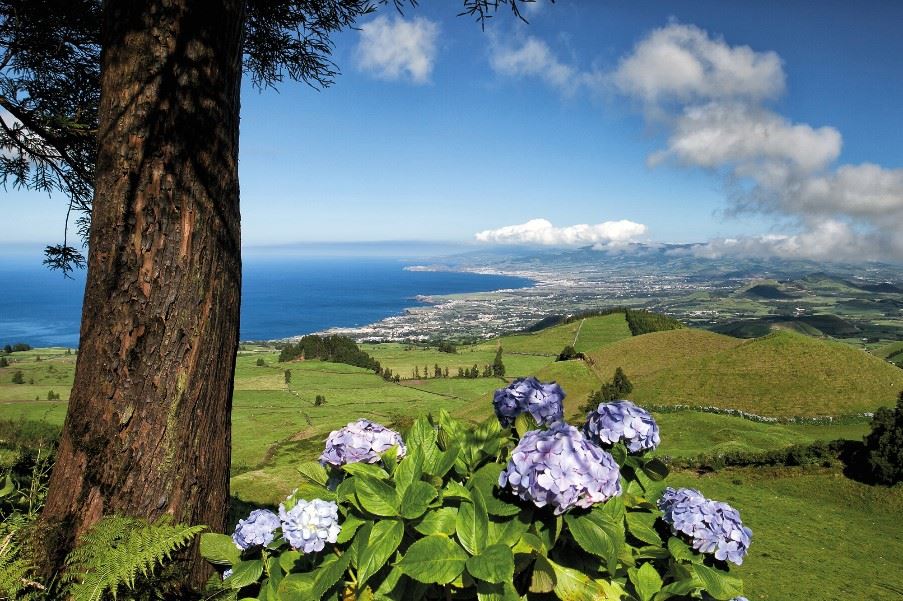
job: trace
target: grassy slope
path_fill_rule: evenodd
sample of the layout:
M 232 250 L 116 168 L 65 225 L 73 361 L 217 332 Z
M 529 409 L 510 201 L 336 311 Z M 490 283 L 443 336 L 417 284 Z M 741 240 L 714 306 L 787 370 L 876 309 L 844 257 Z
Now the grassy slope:
M 815 339 L 791 332 L 778 332 L 759 339 L 743 341 L 696 330 L 680 330 L 644 335 L 605 347 L 591 354 L 597 372 L 606 377 L 618 366 L 622 366 L 634 385 L 633 399 L 641 403 L 660 404 L 714 405 L 719 407 L 740 409 L 758 414 L 779 416 L 836 415 L 870 411 L 880 406 L 892 404 L 903 385 L 903 371 L 861 351 L 839 343 Z
M 755 601 L 827 601 L 859 599 L 873 601 L 899 600 L 903 594 L 903 572 L 899 568 L 899 558 L 903 556 L 903 538 L 893 533 L 900 533 L 899 517 L 903 511 L 903 487 L 888 488 L 863 485 L 830 470 L 808 471 L 797 468 L 728 470 L 701 476 L 689 473 L 674 473 L 668 480 L 674 486 L 687 486 L 700 489 L 705 495 L 727 502 L 740 509 L 743 520 L 754 532 L 750 553 L 742 567 L 731 569 L 744 579 L 746 596 Z
M 900 355 L 903 355 L 903 341 L 890 343 L 876 350 L 874 354 L 883 359 L 901 359 Z
M 623 313 L 616 314 L 592 317 L 548 328 L 534 333 L 505 336 L 500 339 L 481 344 L 478 348 L 494 348 L 500 344 L 506 352 L 542 355 L 553 357 L 558 355 L 565 346 L 574 345 L 578 351 L 585 351 L 631 336 Z

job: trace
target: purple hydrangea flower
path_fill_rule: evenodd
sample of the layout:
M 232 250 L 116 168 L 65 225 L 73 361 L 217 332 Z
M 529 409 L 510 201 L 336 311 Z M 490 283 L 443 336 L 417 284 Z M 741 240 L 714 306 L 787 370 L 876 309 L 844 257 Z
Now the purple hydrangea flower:
M 623 441 L 631 453 L 635 453 L 655 449 L 660 443 L 659 428 L 652 415 L 645 410 L 626 400 L 620 400 L 613 402 L 600 404 L 597 409 L 589 413 L 584 428 L 585 435 L 595 442 L 604 445 L 612 445 Z
M 675 489 L 668 487 L 658 502 L 658 506 L 664 513 L 663 518 L 671 527 L 674 534 L 681 533 L 690 538 L 693 548 L 704 553 L 713 553 L 718 560 L 728 560 L 740 566 L 751 542 L 752 531 L 743 525 L 738 511 L 728 504 L 707 499 L 697 490 L 685 488 Z
M 270 544 L 275 536 L 275 530 L 280 527 L 279 517 L 271 511 L 264 509 L 258 509 L 251 512 L 247 518 L 239 521 L 232 536 L 233 541 L 239 549 L 244 550 L 254 546 L 264 546 Z
M 397 455 L 399 459 L 405 456 L 406 448 L 400 435 L 396 432 L 381 425 L 365 419 L 359 419 L 338 430 L 331 432 L 327 439 L 325 448 L 319 459 L 321 464 L 339 468 L 343 465 L 356 462 L 375 463 L 379 461 L 382 453 L 394 446 L 398 447 Z
M 222 573 L 222 580 L 225 580 L 230 577 L 233 573 L 233 569 L 229 568 Z
M 307 553 L 321 551 L 324 547 L 326 542 L 335 543 L 341 528 L 338 523 L 337 505 L 333 502 L 316 499 L 309 501 L 301 499 L 288 511 L 282 503 L 279 507 L 279 516 L 282 522 L 282 531 L 284 537 L 294 549 Z
M 746 597 L 742 596 L 738 596 L 738 597 L 733 598 L 730 600 L 728 601 L 749 601 Z
M 496 390 L 493 400 L 496 415 L 503 427 L 511 427 L 516 417 L 523 412 L 529 412 L 539 425 L 547 425 L 563 420 L 563 410 L 562 401 L 566 395 L 556 382 L 543 383 L 533 377 L 519 378 L 505 388 Z
M 538 430 L 527 432 L 514 449 L 506 469 L 500 474 L 499 487 L 508 487 L 522 499 L 531 501 L 538 507 L 553 505 L 556 516 L 575 506 L 586 508 L 621 494 L 620 475 L 618 465 L 610 454 L 590 442 L 575 428 L 563 422 L 554 423 L 548 430 Z

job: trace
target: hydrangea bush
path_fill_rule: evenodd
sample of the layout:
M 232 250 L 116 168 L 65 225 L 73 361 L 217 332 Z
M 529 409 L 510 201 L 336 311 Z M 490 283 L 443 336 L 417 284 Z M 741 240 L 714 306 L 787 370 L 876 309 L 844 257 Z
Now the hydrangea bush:
M 579 428 L 564 422 L 561 402 L 565 395 L 557 385 L 523 378 L 494 394 L 495 417 L 477 426 L 456 421 L 445 411 L 416 420 L 405 435 L 362 419 L 330 434 L 319 462 L 301 463 L 299 487 L 274 512 L 259 508 L 237 524 L 233 535 L 205 534 L 201 540 L 201 554 L 218 567 L 222 580 L 212 587 L 221 598 L 295 601 L 321 599 L 336 601 L 370 600 L 465 599 L 504 601 L 559 598 L 564 601 L 664 601 L 668 599 L 742 600 L 742 582 L 729 573 L 729 562 L 740 564 L 749 547 L 751 534 L 731 506 L 706 499 L 697 490 L 665 488 L 666 466 L 650 452 L 659 444 L 659 428 L 650 414 L 626 400 L 599 406 Z

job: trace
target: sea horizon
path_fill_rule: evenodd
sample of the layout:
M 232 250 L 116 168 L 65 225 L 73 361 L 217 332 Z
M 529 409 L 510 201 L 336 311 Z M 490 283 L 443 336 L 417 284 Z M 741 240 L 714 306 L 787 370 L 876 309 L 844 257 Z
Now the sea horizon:
M 294 256 L 283 258 L 264 255 L 245 259 L 243 274 L 240 340 L 245 341 L 280 340 L 338 328 L 362 327 L 404 313 L 407 309 L 426 306 L 425 297 L 531 287 L 534 281 L 523 277 L 455 271 L 426 271 L 405 269 L 425 262 L 415 257 Z M 49 346 L 77 347 L 85 273 L 78 270 L 70 280 L 40 265 L 40 261 L 20 262 L 0 268 L 0 284 L 6 292 L 0 299 L 0 345 L 23 342 L 36 347 Z

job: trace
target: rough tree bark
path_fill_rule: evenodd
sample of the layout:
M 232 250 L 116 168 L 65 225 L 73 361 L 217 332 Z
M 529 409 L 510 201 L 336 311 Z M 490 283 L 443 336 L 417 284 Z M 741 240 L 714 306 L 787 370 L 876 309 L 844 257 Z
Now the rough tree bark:
M 245 6 L 243 0 L 105 0 L 103 10 L 101 95 L 96 183 L 79 353 L 69 407 L 42 521 L 46 573 L 57 571 L 76 537 L 103 516 L 114 513 L 151 518 L 169 515 L 177 522 L 204 524 L 222 532 L 229 496 L 230 418 L 234 363 L 238 340 L 241 267 L 239 193 L 237 172 L 242 38 Z M 201 584 L 208 570 L 195 554 L 190 567 L 192 584 Z

